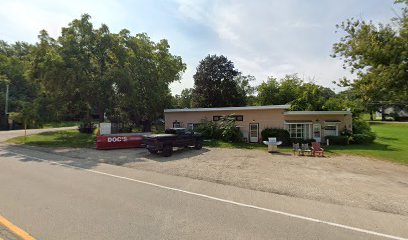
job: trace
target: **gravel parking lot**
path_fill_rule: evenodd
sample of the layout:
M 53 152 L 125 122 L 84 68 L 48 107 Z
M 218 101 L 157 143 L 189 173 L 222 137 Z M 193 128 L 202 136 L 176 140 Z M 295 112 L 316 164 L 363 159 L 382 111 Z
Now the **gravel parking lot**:
M 85 159 L 127 167 L 173 175 L 182 176 L 246 188 L 309 199 L 404 215 L 408 216 L 408 167 L 384 161 L 354 156 L 336 156 L 321 158 L 293 156 L 289 154 L 270 154 L 265 151 L 257 150 L 205 148 L 201 150 L 186 149 L 175 152 L 170 158 L 150 154 L 144 149 L 112 150 L 99 151 L 92 149 L 45 149 L 45 151 L 81 159 Z

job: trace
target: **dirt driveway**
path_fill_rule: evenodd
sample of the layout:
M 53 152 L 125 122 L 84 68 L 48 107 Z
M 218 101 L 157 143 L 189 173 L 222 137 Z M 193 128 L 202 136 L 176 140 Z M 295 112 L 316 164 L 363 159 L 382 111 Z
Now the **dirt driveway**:
M 265 151 L 233 149 L 206 148 L 198 151 L 189 149 L 178 151 L 168 158 L 150 154 L 145 149 L 113 150 L 100 151 L 92 149 L 49 149 L 45 151 L 81 159 L 86 159 L 133 168 L 173 175 L 182 176 L 246 188 L 303 198 L 316 200 L 338 204 L 358 207 L 408 216 L 408 167 L 388 162 L 361 157 L 351 156 L 335 156 L 327 158 L 300 157 L 287 154 L 270 154 Z

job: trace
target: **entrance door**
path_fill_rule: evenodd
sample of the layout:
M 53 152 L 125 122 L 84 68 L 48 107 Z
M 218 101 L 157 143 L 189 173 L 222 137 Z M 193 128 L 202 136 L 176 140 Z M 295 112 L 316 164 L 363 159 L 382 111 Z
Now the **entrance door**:
M 250 143 L 257 143 L 259 140 L 259 124 L 257 123 L 250 123 L 249 126 L 249 137 Z
M 313 125 L 313 139 L 317 140 L 315 141 L 317 142 L 321 142 L 321 125 L 320 123 L 316 123 L 314 124 Z

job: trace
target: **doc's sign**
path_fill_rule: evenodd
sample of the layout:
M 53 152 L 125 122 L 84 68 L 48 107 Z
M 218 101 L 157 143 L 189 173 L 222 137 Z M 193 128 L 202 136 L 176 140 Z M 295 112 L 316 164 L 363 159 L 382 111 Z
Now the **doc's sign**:
M 143 143 L 143 136 L 139 136 L 141 135 L 136 133 L 133 135 L 121 136 L 115 135 L 117 136 L 107 135 L 101 135 L 97 136 L 96 141 L 96 148 L 99 149 L 104 149 L 125 148 L 131 148 L 140 147 Z
M 108 137 L 107 140 L 108 143 L 121 142 L 125 142 L 129 140 L 127 139 L 129 138 L 120 136 L 118 137 Z

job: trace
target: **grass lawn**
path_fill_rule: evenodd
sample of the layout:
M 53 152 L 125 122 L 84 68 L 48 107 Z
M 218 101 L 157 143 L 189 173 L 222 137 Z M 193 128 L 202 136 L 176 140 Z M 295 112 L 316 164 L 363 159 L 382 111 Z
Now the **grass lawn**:
M 64 122 L 52 122 L 43 124 L 43 128 L 51 128 L 68 127 L 79 126 L 80 122 L 70 121 L 66 121 Z
M 19 137 L 8 140 L 7 142 L 19 144 L 25 144 L 46 147 L 74 147 L 87 148 L 95 146 L 95 134 L 87 134 L 81 133 L 77 130 L 64 130 L 66 131 L 49 132 L 32 135 L 27 136 L 26 138 L 22 137 Z
M 376 123 L 372 123 L 372 129 L 377 134 L 377 138 L 373 144 L 361 145 L 333 146 L 324 147 L 328 155 L 345 154 L 365 156 L 388 160 L 405 164 L 408 164 L 408 124 L 398 123 L 383 123 L 380 122 Z M 20 144 L 25 144 L 49 147 L 83 147 L 81 148 L 93 147 L 95 143 L 95 135 L 79 133 L 77 130 L 67 130 L 63 131 L 44 133 L 27 136 L 28 138 L 20 137 L 9 140 L 8 142 Z M 204 141 L 204 146 L 210 147 L 252 149 L 267 150 L 267 146 L 263 144 L 233 143 L 230 143 L 217 140 Z M 292 151 L 290 147 L 280 147 L 278 151 L 285 152 L 290 152 Z
M 226 142 L 219 140 L 205 140 L 203 145 L 209 147 L 228 148 L 232 148 L 251 149 L 267 149 L 267 146 L 263 144 L 257 143 L 250 144 L 246 143 L 234 143 Z
M 408 164 L 408 124 L 400 123 L 383 123 L 380 122 L 376 123 L 372 123 L 371 126 L 373 131 L 377 134 L 377 138 L 373 144 L 361 145 L 334 146 L 326 147 L 329 153 L 340 154 L 350 154 L 355 155 L 366 156 L 383 159 L 389 160 L 401 163 Z
M 328 155 L 345 154 L 364 156 L 377 158 L 401 163 L 408 164 L 408 124 L 399 123 L 381 122 L 371 124 L 371 126 L 373 131 L 377 134 L 377 138 L 373 144 L 361 145 L 334 146 L 323 146 Z M 267 149 L 266 145 L 262 144 L 234 143 L 229 143 L 217 140 L 205 141 L 204 146 L 212 147 L 229 148 L 254 149 L 265 150 Z M 284 152 L 290 152 L 292 151 L 291 147 L 279 147 L 279 151 Z

